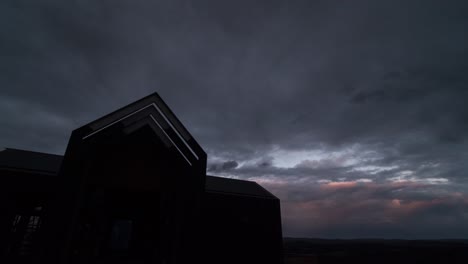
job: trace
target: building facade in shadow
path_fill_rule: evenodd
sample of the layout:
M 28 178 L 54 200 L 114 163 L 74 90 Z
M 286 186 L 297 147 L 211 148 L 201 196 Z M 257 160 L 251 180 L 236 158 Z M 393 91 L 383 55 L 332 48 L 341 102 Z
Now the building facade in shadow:
M 72 132 L 65 155 L 61 156 L 15 149 L 6 149 L 0 152 L 0 204 L 2 212 L 0 216 L 0 263 L 6 263 L 229 263 L 282 263 L 282 240 L 281 219 L 279 199 L 254 182 L 223 178 L 206 175 L 206 154 L 200 146 L 158 95 L 154 93 L 77 129 Z

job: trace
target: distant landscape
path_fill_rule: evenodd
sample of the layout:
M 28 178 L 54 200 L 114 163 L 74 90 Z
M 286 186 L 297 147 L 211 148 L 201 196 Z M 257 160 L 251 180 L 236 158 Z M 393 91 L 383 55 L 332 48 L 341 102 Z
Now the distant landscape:
M 294 238 L 284 238 L 284 244 L 285 264 L 313 264 L 318 263 L 322 264 L 335 263 L 441 263 L 468 263 L 468 240 L 409 240 L 363 239 L 349 240 Z

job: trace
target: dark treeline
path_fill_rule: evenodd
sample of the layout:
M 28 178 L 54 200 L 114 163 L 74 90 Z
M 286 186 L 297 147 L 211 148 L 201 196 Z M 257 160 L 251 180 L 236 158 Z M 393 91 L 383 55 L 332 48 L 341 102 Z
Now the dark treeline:
M 285 238 L 284 243 L 285 263 L 298 264 L 306 263 L 310 264 L 317 263 L 323 264 L 334 263 L 468 263 L 468 240 L 394 240 L 372 239 L 340 240 L 328 239 Z

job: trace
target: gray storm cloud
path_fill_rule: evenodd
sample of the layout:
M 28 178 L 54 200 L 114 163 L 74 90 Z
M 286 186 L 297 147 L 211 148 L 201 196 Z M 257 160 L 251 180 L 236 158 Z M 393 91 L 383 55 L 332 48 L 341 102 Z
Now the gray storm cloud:
M 75 128 L 154 91 L 158 91 L 209 154 L 209 172 L 223 176 L 257 180 L 282 198 L 285 234 L 294 236 L 353 237 L 370 236 L 420 238 L 468 235 L 466 197 L 468 193 L 467 171 L 468 91 L 467 4 L 463 1 L 213 1 L 56 1 L 52 0 L 30 1 L 15 0 L 0 2 L 0 147 L 12 147 L 63 154 L 70 132 Z M 366 229 L 361 228 L 369 218 L 378 221 Z M 325 219 L 351 219 L 342 222 Z

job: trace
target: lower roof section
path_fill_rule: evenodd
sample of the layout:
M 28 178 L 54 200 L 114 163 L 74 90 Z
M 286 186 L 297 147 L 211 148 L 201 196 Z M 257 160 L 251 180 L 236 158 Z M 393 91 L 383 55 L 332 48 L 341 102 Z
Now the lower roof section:
M 211 192 L 229 194 L 237 195 L 250 196 L 262 198 L 266 198 L 277 199 L 276 197 L 256 182 L 229 178 L 219 177 L 207 175 L 205 188 L 206 192 Z
M 0 169 L 16 170 L 27 171 L 32 171 L 40 173 L 56 174 L 60 167 L 63 157 L 59 155 L 50 154 L 38 152 L 23 150 L 7 148 L 0 151 Z

